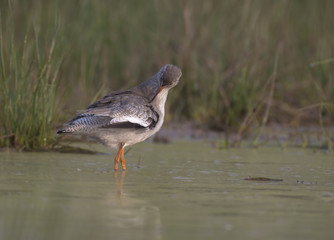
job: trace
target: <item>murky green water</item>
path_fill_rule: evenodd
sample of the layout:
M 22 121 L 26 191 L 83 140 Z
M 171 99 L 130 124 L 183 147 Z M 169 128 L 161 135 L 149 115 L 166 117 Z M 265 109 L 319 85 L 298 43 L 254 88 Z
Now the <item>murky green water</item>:
M 46 153 L 0 153 L 0 239 L 82 239 L 259 239 L 334 239 L 334 158 L 332 154 L 314 150 L 269 148 L 218 150 L 203 142 L 175 142 L 167 145 L 144 143 L 136 145 L 126 156 L 128 169 L 126 173 L 112 171 L 114 155 L 97 155 Z M 261 182 L 242 180 L 250 176 L 284 179 L 280 182 Z

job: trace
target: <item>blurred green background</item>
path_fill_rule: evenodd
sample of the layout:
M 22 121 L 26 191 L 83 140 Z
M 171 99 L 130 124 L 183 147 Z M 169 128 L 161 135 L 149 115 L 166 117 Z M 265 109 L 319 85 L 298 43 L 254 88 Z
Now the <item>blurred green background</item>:
M 1 26 L 0 49 L 1 53 L 0 80 L 0 146 L 32 149 L 50 146 L 54 140 L 54 132 L 57 126 L 72 116 L 76 110 L 85 108 L 88 104 L 112 90 L 127 89 L 150 77 L 166 63 L 176 64 L 182 69 L 183 75 L 179 85 L 170 92 L 167 108 L 167 121 L 191 121 L 211 129 L 243 133 L 252 128 L 274 123 L 286 126 L 296 127 L 307 124 L 326 125 L 334 121 L 334 1 L 292 0 L 268 1 L 264 0 L 216 1 L 176 0 L 74 1 L 0 0 Z

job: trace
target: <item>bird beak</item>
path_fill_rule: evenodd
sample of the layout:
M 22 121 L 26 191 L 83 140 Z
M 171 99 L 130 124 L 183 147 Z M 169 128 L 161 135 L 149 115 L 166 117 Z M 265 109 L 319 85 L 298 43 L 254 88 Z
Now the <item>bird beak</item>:
M 153 101 L 158 94 L 162 91 L 164 87 L 160 86 L 158 90 L 152 100 Z
M 157 92 L 157 94 L 159 94 L 163 88 L 164 87 L 160 86 Z

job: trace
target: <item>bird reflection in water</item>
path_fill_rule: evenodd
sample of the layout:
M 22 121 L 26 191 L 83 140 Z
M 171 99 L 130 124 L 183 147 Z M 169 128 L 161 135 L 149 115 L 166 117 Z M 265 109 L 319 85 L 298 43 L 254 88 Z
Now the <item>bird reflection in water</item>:
M 124 171 L 120 172 L 117 171 L 113 172 L 114 184 L 115 187 L 108 199 L 110 208 L 109 209 L 109 219 L 113 229 L 123 236 L 121 237 L 132 239 L 134 234 L 137 237 L 145 239 L 162 239 L 162 235 L 161 231 L 162 227 L 160 209 L 149 200 L 138 198 L 135 192 L 131 192 L 132 188 L 128 189 L 124 189 L 126 178 L 126 172 Z M 131 232 L 127 230 L 131 228 Z
M 114 173 L 114 182 L 116 186 L 118 195 L 121 196 L 123 193 L 123 185 L 125 178 L 125 176 L 126 172 L 124 171 L 119 174 L 116 170 Z

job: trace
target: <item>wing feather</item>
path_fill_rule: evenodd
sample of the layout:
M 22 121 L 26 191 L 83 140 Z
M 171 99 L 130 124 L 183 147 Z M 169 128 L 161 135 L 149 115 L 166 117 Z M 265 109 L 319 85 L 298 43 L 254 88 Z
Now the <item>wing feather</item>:
M 144 97 L 136 95 L 128 91 L 125 92 L 114 94 L 105 97 L 90 105 L 87 109 L 80 111 L 80 116 L 87 116 L 106 117 L 110 117 L 111 121 L 103 127 L 112 127 L 112 125 L 119 123 L 124 123 L 128 122 L 139 125 L 142 127 L 153 127 L 158 120 L 158 115 L 157 113 L 147 99 Z

